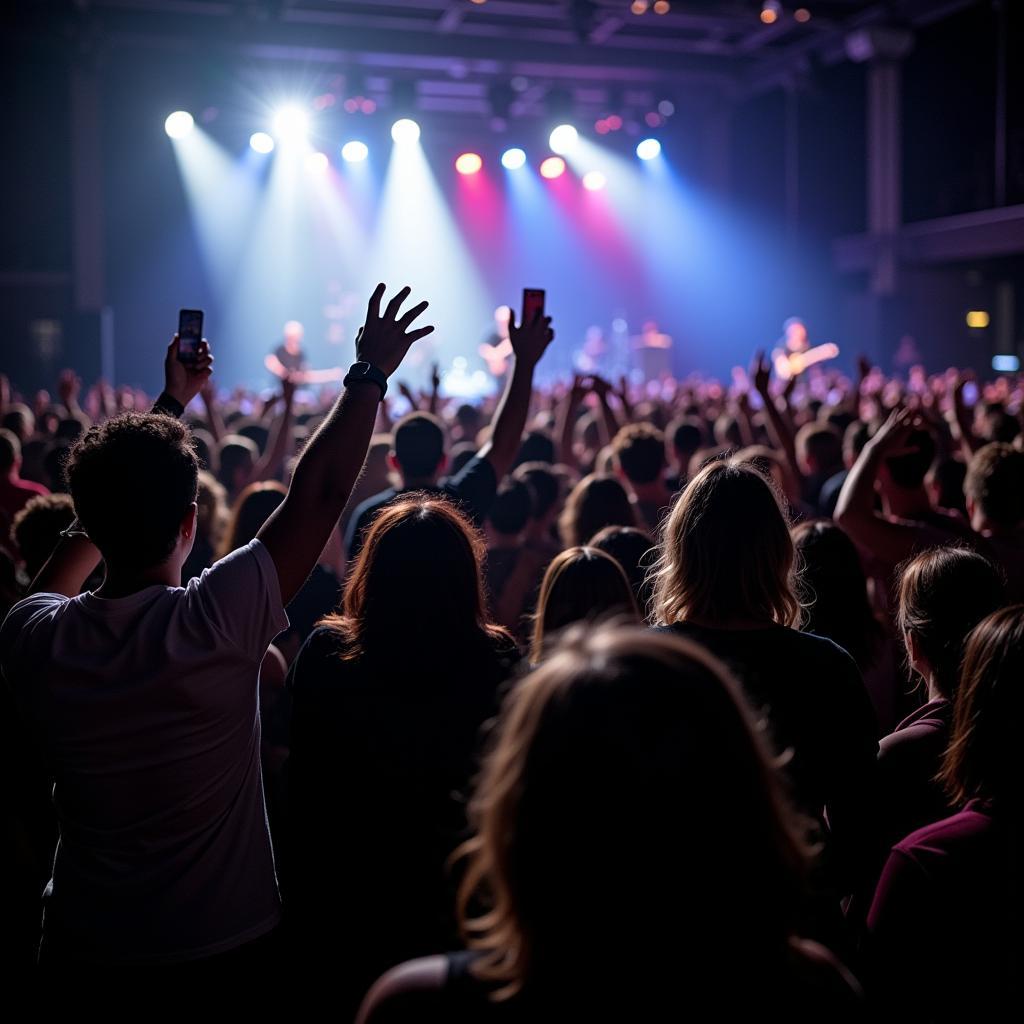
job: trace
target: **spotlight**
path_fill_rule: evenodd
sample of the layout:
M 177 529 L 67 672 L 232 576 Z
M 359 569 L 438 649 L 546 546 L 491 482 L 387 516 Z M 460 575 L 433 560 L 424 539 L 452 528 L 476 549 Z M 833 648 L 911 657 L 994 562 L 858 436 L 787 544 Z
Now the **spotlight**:
M 578 132 L 574 126 L 567 124 L 560 124 L 552 131 L 549 137 L 549 146 L 554 153 L 561 155 L 567 154 L 576 146 L 578 139 Z
M 293 144 L 303 141 L 308 133 L 309 123 L 309 117 L 305 110 L 296 105 L 290 105 L 280 109 L 275 115 L 272 124 L 273 132 L 277 139 L 283 143 Z
M 555 179 L 561 176 L 565 172 L 566 166 L 565 162 L 560 156 L 553 156 L 545 159 L 540 166 L 540 173 L 544 178 L 551 179 Z
M 520 148 L 510 148 L 503 153 L 501 157 L 501 162 L 504 167 L 509 170 L 515 170 L 523 167 L 526 161 L 526 153 Z
M 794 12 L 794 17 L 797 22 L 802 23 L 806 23 L 810 21 L 812 16 L 810 11 L 806 8 L 801 7 L 796 9 Z
M 471 175 L 479 172 L 482 166 L 482 158 L 477 154 L 472 152 L 468 152 L 460 155 L 455 162 L 455 167 L 458 173 L 462 175 Z
M 366 144 L 361 141 L 355 140 L 351 140 L 343 145 L 341 152 L 342 158 L 347 162 L 361 162 L 366 160 L 368 156 L 368 148 Z
M 327 155 L 322 152 L 313 152 L 306 155 L 305 164 L 307 170 L 313 173 L 323 173 L 328 169 L 329 163 Z
M 167 135 L 173 139 L 180 139 L 188 135 L 192 130 L 194 126 L 194 120 L 192 115 L 188 112 L 179 110 L 172 113 L 166 118 L 164 126 Z
M 420 136 L 420 126 L 414 120 L 407 118 L 402 118 L 394 122 L 391 131 L 392 139 L 397 143 L 409 143 L 417 141 Z
M 268 134 L 264 132 L 255 132 L 250 136 L 249 143 L 250 147 L 258 153 L 265 154 L 272 152 L 275 147 L 274 139 Z
M 589 191 L 598 191 L 604 189 L 607 183 L 606 176 L 601 172 L 596 170 L 592 170 L 583 175 L 582 181 L 583 187 Z
M 638 143 L 636 150 L 637 156 L 643 160 L 651 160 L 657 157 L 661 151 L 661 144 L 657 139 L 647 138 Z
M 663 15 L 669 12 L 670 8 L 670 4 L 669 0 L 656 0 L 653 6 L 654 13 L 658 15 Z
M 770 25 L 775 23 L 778 19 L 782 11 L 781 5 L 778 0 L 764 0 L 760 14 L 760 19 L 763 24 Z

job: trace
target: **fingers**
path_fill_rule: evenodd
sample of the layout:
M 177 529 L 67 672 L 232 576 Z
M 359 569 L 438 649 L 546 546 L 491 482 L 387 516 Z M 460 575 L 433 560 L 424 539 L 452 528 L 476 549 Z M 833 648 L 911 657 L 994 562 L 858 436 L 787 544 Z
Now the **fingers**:
M 410 332 L 405 335 L 406 339 L 411 343 L 434 332 L 435 328 L 432 324 L 428 326 L 422 327 Z
M 167 351 L 169 356 L 176 356 L 177 354 L 180 343 L 179 335 L 176 332 L 172 337 Z
M 398 326 L 404 330 L 408 329 L 412 322 L 428 308 L 429 303 L 426 301 L 422 301 L 406 312 L 398 322 Z M 406 293 L 408 293 L 408 289 L 405 289 Z
M 514 307 L 508 303 L 506 307 L 509 311 L 509 315 L 507 323 L 507 326 L 510 333 L 514 330 L 518 330 L 515 319 Z
M 394 296 L 387 306 L 384 315 L 384 319 L 391 320 L 397 320 L 398 312 L 402 304 L 411 292 L 410 286 L 405 286 Z
M 385 284 L 381 281 L 374 290 L 369 300 L 367 310 L 367 323 L 372 322 L 380 317 L 380 302 L 385 292 Z

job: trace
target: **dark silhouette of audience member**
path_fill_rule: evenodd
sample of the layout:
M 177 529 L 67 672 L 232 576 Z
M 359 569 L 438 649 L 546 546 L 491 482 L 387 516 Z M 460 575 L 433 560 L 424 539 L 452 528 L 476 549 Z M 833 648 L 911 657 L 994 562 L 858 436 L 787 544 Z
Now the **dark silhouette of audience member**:
M 1005 588 L 999 571 L 979 553 L 965 548 L 938 548 L 919 555 L 903 568 L 899 582 L 897 625 L 906 645 L 907 661 L 926 689 L 927 701 L 881 740 L 878 761 L 878 798 L 875 816 L 883 858 L 892 845 L 914 830 L 944 817 L 951 810 L 948 795 L 936 779 L 949 741 L 960 668 L 968 635 L 982 619 L 1006 603 Z
M 612 475 L 595 473 L 584 477 L 569 494 L 559 520 L 559 530 L 563 547 L 579 546 L 587 543 L 599 530 L 611 525 L 635 527 L 639 526 L 636 511 L 622 483 Z
M 81 997 L 84 986 L 120 970 L 116 984 L 101 985 L 107 1007 L 136 998 L 134 981 L 151 986 L 157 977 L 177 995 L 189 981 L 238 994 L 241 979 L 254 985 L 273 947 L 270 938 L 281 916 L 261 779 L 257 675 L 271 638 L 288 624 L 284 608 L 306 579 L 343 509 L 364 458 L 383 390 L 372 378 L 353 377 L 307 446 L 295 468 L 287 496 L 253 541 L 181 588 L 181 568 L 195 537 L 198 460 L 185 428 L 174 419 L 210 378 L 212 358 L 204 342 L 193 364 L 178 361 L 176 336 L 167 350 L 164 391 L 153 414 L 125 414 L 87 432 L 72 449 L 68 475 L 80 529 L 63 539 L 33 584 L 33 594 L 13 608 L 0 630 L 0 663 L 27 720 L 39 736 L 53 773 L 60 837 L 46 894 L 40 962 L 62 992 Z M 372 295 L 356 346 L 358 358 L 386 381 L 413 342 L 432 328 L 409 329 L 425 302 L 398 316 L 407 288 L 380 313 L 383 284 Z M 101 556 L 106 570 L 98 590 L 76 596 Z M 123 975 L 126 963 L 140 970 Z
M 870 791 L 877 751 L 877 726 L 871 703 L 854 660 L 832 641 L 796 630 L 801 614 L 794 575 L 794 546 L 775 491 L 755 469 L 721 459 L 707 466 L 689 483 L 664 525 L 655 580 L 654 618 L 663 628 L 705 646 L 733 669 L 753 706 L 766 714 L 775 744 L 793 755 L 785 766 L 798 805 L 817 820 L 828 841 L 828 871 L 831 883 L 849 892 L 865 851 L 866 829 L 871 813 Z M 835 815 L 834 828 L 825 829 L 825 810 Z
M 888 632 L 872 608 L 867 581 L 855 545 L 843 531 L 828 519 L 799 523 L 791 532 L 801 572 L 799 578 L 804 608 L 801 630 L 832 640 L 851 655 L 859 668 L 872 701 L 881 730 L 887 733 L 918 704 L 906 683 L 906 674 L 902 667 L 902 648 Z
M 688 478 L 688 467 L 693 456 L 708 444 L 707 428 L 701 420 L 693 416 L 686 416 L 673 421 L 669 425 L 666 432 L 667 452 L 670 470 L 666 478 L 666 485 L 671 493 L 676 493 L 684 487 Z
M 617 470 L 626 483 L 640 524 L 651 533 L 656 531 L 672 500 L 672 494 L 665 482 L 666 456 L 664 435 L 650 423 L 633 423 L 621 428 L 611 443 Z
M 995 1020 L 1012 1018 L 1019 1008 L 1024 959 L 1020 938 L 1024 899 L 1020 885 L 1022 822 L 1020 726 L 1024 709 L 1024 606 L 1015 604 L 984 618 L 968 638 L 950 737 L 940 776 L 958 813 L 912 833 L 894 845 L 876 891 L 869 917 L 865 960 L 877 1005 L 889 1016 L 935 1021 Z
M 558 632 L 575 623 L 615 616 L 638 620 L 639 614 L 630 584 L 620 564 L 609 555 L 593 547 L 574 547 L 561 552 L 549 565 L 542 581 L 538 598 L 530 656 L 534 665 L 542 662 L 547 649 Z
M 21 443 L 16 435 L 8 429 L 0 429 L 0 533 L 6 535 L 12 524 L 15 515 L 34 497 L 49 494 L 48 489 L 41 484 L 21 478 L 19 471 L 21 467 Z
M 440 421 L 430 413 L 412 412 L 398 422 L 393 433 L 393 450 L 390 457 L 391 467 L 400 478 L 400 486 L 388 489 L 362 503 L 353 513 L 345 539 L 347 553 L 352 560 L 358 555 L 365 532 L 377 513 L 398 495 L 408 491 L 440 492 L 459 503 L 477 526 L 482 524 L 499 484 L 511 467 L 519 450 L 530 403 L 535 366 L 553 337 L 550 317 L 538 317 L 532 324 L 516 326 L 513 319 L 509 321 L 509 337 L 515 357 L 514 367 L 494 416 L 489 439 L 455 477 L 440 483 L 446 464 L 444 428 Z
M 1012 600 L 1024 600 L 1024 452 L 1004 442 L 993 442 L 980 448 L 971 458 L 964 483 L 967 512 L 973 529 L 985 539 L 987 550 L 1006 573 Z
M 452 893 L 445 866 L 466 823 L 461 797 L 469 789 L 482 724 L 499 709 L 499 689 L 519 658 L 511 636 L 488 618 L 482 578 L 484 543 L 466 517 L 440 495 L 410 494 L 385 506 L 374 519 L 345 590 L 342 612 L 327 619 L 311 635 L 291 667 L 288 683 L 293 701 L 287 782 L 290 826 L 286 887 L 300 972 L 342 991 L 342 1002 L 352 1010 L 375 976 L 398 960 L 427 952 L 453 940 Z M 324 874 L 324 855 L 330 856 L 330 874 Z M 333 965 L 345 962 L 340 979 Z
M 634 527 L 609 526 L 601 530 L 592 538 L 589 546 L 608 554 L 617 561 L 629 581 L 640 616 L 645 619 L 649 613 L 653 592 L 653 580 L 652 575 L 657 553 L 655 542 L 651 535 Z
M 462 849 L 466 864 L 458 908 L 469 951 L 411 961 L 387 973 L 367 995 L 359 1023 L 530 1021 L 644 1021 L 670 1018 L 687 1006 L 714 1006 L 724 1020 L 764 1014 L 792 1020 L 850 1019 L 860 1015 L 856 985 L 823 948 L 796 937 L 794 917 L 806 856 L 801 827 L 785 803 L 763 738 L 725 667 L 694 644 L 630 627 L 574 628 L 544 663 L 510 693 L 470 806 L 473 834 Z
M 29 581 L 33 580 L 53 552 L 59 542 L 61 533 L 70 526 L 75 517 L 72 499 L 64 493 L 34 496 L 15 516 L 11 530 L 11 539 L 23 562 L 24 570 Z

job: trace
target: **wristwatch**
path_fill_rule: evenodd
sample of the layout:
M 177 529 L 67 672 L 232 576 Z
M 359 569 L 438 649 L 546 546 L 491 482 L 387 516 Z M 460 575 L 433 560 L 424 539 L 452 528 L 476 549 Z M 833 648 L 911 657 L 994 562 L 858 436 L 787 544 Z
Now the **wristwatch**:
M 378 386 L 381 392 L 381 400 L 386 395 L 388 384 L 386 375 L 377 367 L 369 362 L 359 361 L 351 366 L 343 381 L 345 388 L 354 383 L 370 382 Z

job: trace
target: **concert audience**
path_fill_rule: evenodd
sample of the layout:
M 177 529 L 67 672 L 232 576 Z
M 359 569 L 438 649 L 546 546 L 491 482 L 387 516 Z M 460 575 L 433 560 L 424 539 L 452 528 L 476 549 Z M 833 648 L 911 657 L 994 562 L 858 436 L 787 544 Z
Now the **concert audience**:
M 929 1019 L 993 1015 L 1021 958 L 1001 937 L 1014 921 L 1021 781 L 1008 752 L 1020 669 L 1021 609 L 997 610 L 1024 595 L 1024 380 L 979 381 L 977 406 L 967 406 L 964 373 L 889 377 L 863 361 L 854 379 L 824 365 L 779 383 L 763 355 L 725 387 L 701 377 L 611 383 L 594 375 L 535 386 L 534 369 L 553 335 L 543 320 L 510 330 L 515 363 L 501 393 L 470 403 L 448 396 L 437 368 L 426 391 L 397 385 L 413 411 L 394 423 L 383 383 L 355 374 L 338 399 L 287 373 L 263 393 L 212 387 L 208 349 L 191 374 L 168 351 L 166 391 L 155 406 L 140 391 L 62 374 L 51 394 L 18 395 L 0 375 L 0 612 L 15 606 L 0 630 L 8 799 L 1 845 L 12 897 L 0 924 L 14 964 L 33 963 L 44 896 L 40 966 L 56 992 L 103 992 L 115 1004 L 143 985 L 240 992 L 273 979 L 331 999 L 339 1019 L 350 1019 L 374 978 L 404 959 L 427 956 L 388 975 L 364 1005 L 365 1020 L 653 1019 L 713 996 L 724 1009 L 822 1019 L 861 1014 L 857 988 L 814 937 L 859 970 L 876 1014 Z M 389 377 L 417 336 L 403 290 L 382 313 L 377 289 L 356 352 Z M 465 803 L 483 750 L 489 750 L 467 822 Z M 506 692 L 497 738 L 485 738 Z M 536 671 L 518 680 L 524 652 Z M 687 809 L 683 830 L 666 807 Z

